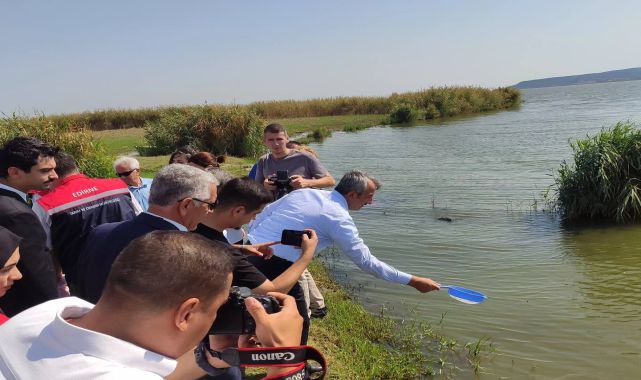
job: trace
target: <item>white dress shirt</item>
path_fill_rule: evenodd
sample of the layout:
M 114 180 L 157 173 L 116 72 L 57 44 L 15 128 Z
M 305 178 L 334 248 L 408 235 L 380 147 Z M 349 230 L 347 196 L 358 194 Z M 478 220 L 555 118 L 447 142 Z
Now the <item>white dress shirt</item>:
M 280 241 L 282 229 L 302 230 L 308 228 L 314 229 L 318 235 L 319 241 L 316 253 L 334 244 L 361 269 L 382 279 L 401 284 L 408 284 L 412 276 L 393 267 L 381 261 L 374 256 L 359 236 L 358 231 L 348 210 L 347 202 L 341 194 L 335 191 L 327 191 L 312 189 L 301 189 L 292 192 L 266 207 L 249 226 L 249 240 L 254 244 L 272 241 Z M 291 246 L 279 245 L 272 246 L 276 256 L 294 262 L 301 256 L 300 249 Z
M 46 302 L 26 310 L 12 318 L 0 327 L 0 379 L 152 379 L 159 380 L 173 372 L 176 366 L 175 360 L 114 337 L 69 324 L 66 320 L 80 317 L 93 308 L 92 304 L 75 297 L 67 297 Z

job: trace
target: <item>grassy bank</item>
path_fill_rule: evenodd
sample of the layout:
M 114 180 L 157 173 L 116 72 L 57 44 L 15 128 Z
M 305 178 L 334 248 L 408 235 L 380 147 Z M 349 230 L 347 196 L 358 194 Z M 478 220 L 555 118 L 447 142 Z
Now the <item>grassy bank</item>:
M 513 88 L 501 88 L 491 89 L 467 86 L 440 87 L 411 92 L 395 93 L 389 96 L 367 97 L 338 97 L 301 100 L 284 100 L 256 102 L 240 106 L 232 106 L 212 105 L 213 108 L 228 107 L 239 107 L 267 120 L 350 115 L 373 115 L 388 116 L 401 105 L 409 106 L 420 113 L 419 118 L 432 119 L 443 117 L 510 108 L 520 103 L 520 92 Z M 54 115 L 47 117 L 55 123 L 67 123 L 86 126 L 95 131 L 118 129 L 143 128 L 148 122 L 156 122 L 161 119 L 163 113 L 188 112 L 200 106 L 170 106 L 166 107 L 131 109 L 109 109 L 70 114 Z

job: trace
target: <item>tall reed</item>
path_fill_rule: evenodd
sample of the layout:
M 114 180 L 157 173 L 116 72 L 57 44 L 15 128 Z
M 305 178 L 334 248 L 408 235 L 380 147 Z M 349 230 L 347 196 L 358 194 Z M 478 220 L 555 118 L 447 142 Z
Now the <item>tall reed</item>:
M 618 223 L 637 222 L 641 219 L 641 133 L 631 121 L 618 123 L 609 129 L 604 129 L 594 136 L 579 140 L 571 144 L 574 154 L 573 163 L 563 162 L 555 178 L 556 204 L 567 222 L 614 222 Z

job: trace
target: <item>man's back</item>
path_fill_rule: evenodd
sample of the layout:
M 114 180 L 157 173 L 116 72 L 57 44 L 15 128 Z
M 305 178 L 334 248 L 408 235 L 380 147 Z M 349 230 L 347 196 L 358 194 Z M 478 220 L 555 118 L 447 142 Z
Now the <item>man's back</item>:
M 89 178 L 81 174 L 72 174 L 60 180 L 59 184 L 51 191 L 37 200 L 34 209 L 43 221 L 50 229 L 50 237 L 54 253 L 58 257 L 63 271 L 66 275 L 68 282 L 75 284 L 77 276 L 76 269 L 78 258 L 88 235 L 97 226 L 103 224 L 123 221 L 132 219 L 135 215 L 130 193 L 126 185 L 118 179 L 99 179 Z
M 177 228 L 161 218 L 146 213 L 142 213 L 131 220 L 117 223 L 104 224 L 95 228 L 89 235 L 78 264 L 78 296 L 93 303 L 97 302 L 101 294 L 112 264 L 120 253 L 131 241 L 152 231 L 159 230 L 173 230 Z
M 111 336 L 80 328 L 66 322 L 70 318 L 77 318 L 87 313 L 94 305 L 74 297 L 66 297 L 38 305 L 10 319 L 0 330 L 0 378 L 15 379 L 160 379 L 172 372 L 175 367 L 174 360 Z
M 347 206 L 343 197 L 339 193 L 313 189 L 301 189 L 291 193 L 267 206 L 250 225 L 249 238 L 254 243 L 280 240 L 281 234 L 283 229 L 301 230 L 305 228 L 310 228 L 315 230 L 319 238 L 319 242 L 316 250 L 317 252 L 333 244 L 332 231 L 336 227 L 331 220 L 351 219 L 347 210 Z M 300 250 L 290 246 L 278 245 L 273 247 L 275 255 L 293 262 L 300 256 Z

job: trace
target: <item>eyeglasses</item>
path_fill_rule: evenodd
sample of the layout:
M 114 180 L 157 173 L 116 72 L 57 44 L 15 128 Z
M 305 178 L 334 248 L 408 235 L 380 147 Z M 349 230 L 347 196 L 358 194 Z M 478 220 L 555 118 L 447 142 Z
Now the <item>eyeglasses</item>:
M 201 202 L 208 205 L 209 212 L 210 211 L 214 211 L 218 203 L 218 199 L 216 199 L 213 203 L 202 200 L 196 198 L 192 198 L 193 200 Z
M 127 177 L 133 173 L 135 171 L 140 170 L 138 169 L 132 169 L 132 170 L 120 173 L 116 173 L 118 177 Z

